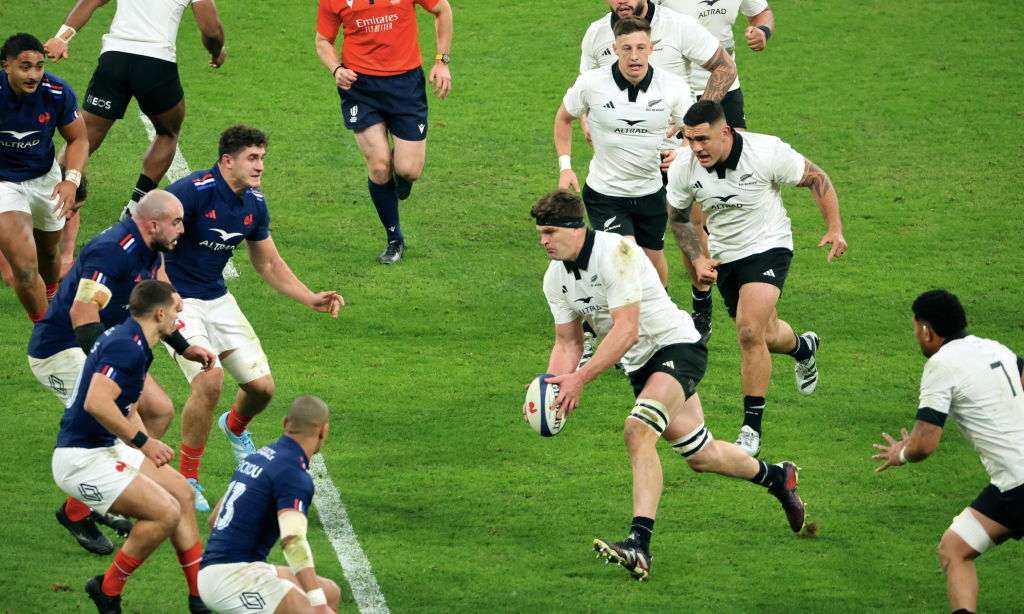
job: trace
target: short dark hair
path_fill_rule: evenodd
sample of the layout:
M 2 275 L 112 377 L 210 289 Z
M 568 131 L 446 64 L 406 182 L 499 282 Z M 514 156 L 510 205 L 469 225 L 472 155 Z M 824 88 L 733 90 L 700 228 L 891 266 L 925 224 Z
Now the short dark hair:
M 130 315 L 134 317 L 144 316 L 152 312 L 157 308 L 171 304 L 176 290 L 171 284 L 160 280 L 149 279 L 138 283 L 132 291 L 129 300 L 129 307 Z
M 649 37 L 651 34 L 651 27 L 649 22 L 642 18 L 632 15 L 618 20 L 613 27 L 613 33 L 616 38 L 623 35 L 631 34 L 637 32 L 645 32 Z
M 36 51 L 45 56 L 45 52 L 42 43 L 33 35 L 26 33 L 16 33 L 7 39 L 0 50 L 0 59 L 7 60 L 11 60 L 16 58 L 22 53 L 26 51 Z
M 709 99 L 701 99 L 692 105 L 684 115 L 683 122 L 685 126 L 693 127 L 704 123 L 713 124 L 725 119 L 725 112 L 720 103 Z
M 936 289 L 922 293 L 914 302 L 912 306 L 914 318 L 920 322 L 929 324 L 938 336 L 945 338 L 964 332 L 967 326 L 967 319 L 963 308 L 957 296 L 944 289 Z
M 234 157 L 245 149 L 252 146 L 262 147 L 266 147 L 268 142 L 266 134 L 255 128 L 242 125 L 237 125 L 229 128 L 221 134 L 219 144 L 219 158 L 226 154 Z
M 567 189 L 560 189 L 543 195 L 531 208 L 531 216 L 536 219 L 547 218 L 582 218 L 584 214 L 584 205 L 580 198 L 574 193 Z

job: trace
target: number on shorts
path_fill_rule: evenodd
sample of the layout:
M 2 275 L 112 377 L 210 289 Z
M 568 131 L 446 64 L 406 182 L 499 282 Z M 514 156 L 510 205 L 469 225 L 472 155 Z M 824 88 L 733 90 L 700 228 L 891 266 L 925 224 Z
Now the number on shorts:
M 236 501 L 246 491 L 246 485 L 233 480 L 229 485 L 219 514 L 214 527 L 219 530 L 223 530 L 227 528 L 233 518 L 234 512 L 234 505 Z
M 1010 377 L 1007 370 L 1001 361 L 996 361 L 998 362 L 991 363 L 990 367 L 994 370 L 998 368 L 1001 369 L 1007 381 L 1013 395 L 1014 397 L 1018 396 L 1016 390 L 1013 384 L 1013 381 Z

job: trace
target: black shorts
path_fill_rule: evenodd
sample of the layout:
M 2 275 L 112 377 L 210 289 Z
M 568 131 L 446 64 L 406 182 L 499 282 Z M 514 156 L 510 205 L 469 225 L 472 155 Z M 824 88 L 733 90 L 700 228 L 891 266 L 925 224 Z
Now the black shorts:
M 655 250 L 663 250 L 665 231 L 668 219 L 667 210 L 666 191 L 663 187 L 653 194 L 634 198 L 610 196 L 599 193 L 584 184 L 582 196 L 592 228 L 626 236 L 633 236 L 640 247 Z
M 989 483 L 969 506 L 1009 529 L 1014 539 L 1021 540 L 1024 535 L 1024 485 L 1016 487 L 1005 492 L 1000 492 L 998 488 Z
M 731 317 L 736 318 L 740 289 L 743 285 L 756 282 L 767 283 L 778 287 L 781 294 L 790 266 L 793 252 L 785 248 L 773 248 L 764 252 L 751 255 L 729 263 L 720 264 L 717 268 L 718 276 L 716 284 Z
M 425 78 L 422 68 L 416 68 L 405 73 L 391 76 L 379 76 L 360 74 L 349 90 L 337 89 L 341 100 L 341 110 L 345 127 L 352 130 L 363 129 L 382 122 L 387 124 L 388 131 L 395 136 L 406 141 L 420 141 L 426 139 L 428 126 L 428 108 L 425 89 Z
M 82 105 L 83 110 L 110 120 L 122 119 L 132 96 L 136 99 L 142 112 L 148 116 L 154 116 L 168 111 L 180 102 L 184 96 L 176 63 L 140 55 L 114 51 L 102 53 L 88 86 Z
M 741 87 L 728 92 L 723 98 L 720 103 L 724 110 L 726 119 L 728 125 L 734 128 L 746 129 L 747 127 L 744 111 L 744 99 Z M 696 100 L 700 100 L 701 96 L 698 95 Z
M 660 349 L 638 370 L 628 374 L 635 396 L 639 396 L 651 375 L 657 372 L 667 373 L 676 379 L 683 387 L 686 398 L 690 397 L 696 392 L 696 387 L 705 374 L 707 366 L 707 348 L 702 342 L 667 345 Z

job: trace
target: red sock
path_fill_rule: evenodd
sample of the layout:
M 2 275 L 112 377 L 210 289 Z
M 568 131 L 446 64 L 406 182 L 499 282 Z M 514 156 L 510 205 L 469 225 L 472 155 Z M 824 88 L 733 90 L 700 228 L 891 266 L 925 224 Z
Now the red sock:
M 199 595 L 197 584 L 197 579 L 202 552 L 202 542 L 198 540 L 189 550 L 177 552 L 177 556 L 180 563 L 188 585 L 189 594 L 195 597 Z
M 68 497 L 64 506 L 64 511 L 67 518 L 72 522 L 77 522 L 82 520 L 90 515 L 92 510 L 86 505 L 75 499 Z
M 182 443 L 180 447 L 181 451 L 179 470 L 184 477 L 199 480 L 199 468 L 205 448 L 205 446 L 195 447 L 189 447 Z
M 37 313 L 29 313 L 28 316 L 30 320 L 34 323 L 39 322 L 45 315 L 46 311 L 45 307 L 43 310 Z
M 244 416 L 237 412 L 235 407 L 233 405 L 226 421 L 228 430 L 237 436 L 241 435 L 247 427 L 252 418 Z
M 119 549 L 113 562 L 105 574 L 102 585 L 102 592 L 108 596 L 116 596 L 121 594 L 124 586 L 129 577 L 143 562 L 124 553 L 123 549 Z
M 58 289 L 59 284 L 55 282 L 54 284 L 45 286 L 46 295 L 47 297 L 47 301 L 51 301 L 54 297 Z

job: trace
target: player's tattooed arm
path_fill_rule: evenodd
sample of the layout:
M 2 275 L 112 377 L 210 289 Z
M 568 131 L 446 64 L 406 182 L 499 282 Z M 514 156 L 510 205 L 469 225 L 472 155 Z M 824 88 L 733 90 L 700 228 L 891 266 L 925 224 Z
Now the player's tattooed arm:
M 811 161 L 805 158 L 804 173 L 800 181 L 797 185 L 801 187 L 808 187 L 817 198 L 822 199 L 827 197 L 830 193 L 834 194 L 833 186 L 829 177 L 821 168 Z
M 842 226 L 839 203 L 837 194 L 828 175 L 813 162 L 805 158 L 804 173 L 800 181 L 797 185 L 809 188 L 827 225 L 827 231 L 817 246 L 831 245 L 827 259 L 830 263 L 833 258 L 842 256 L 848 247 L 842 232 Z
M 689 257 L 691 261 L 695 260 L 703 255 L 700 238 L 698 231 L 691 222 L 690 215 L 690 208 L 684 209 L 678 209 L 674 207 L 670 207 L 669 216 L 669 224 L 676 242 L 680 249 Z
M 733 59 L 723 46 L 719 45 L 718 49 L 710 60 L 701 66 L 711 73 L 701 99 L 710 99 L 720 103 L 737 77 L 737 69 Z

